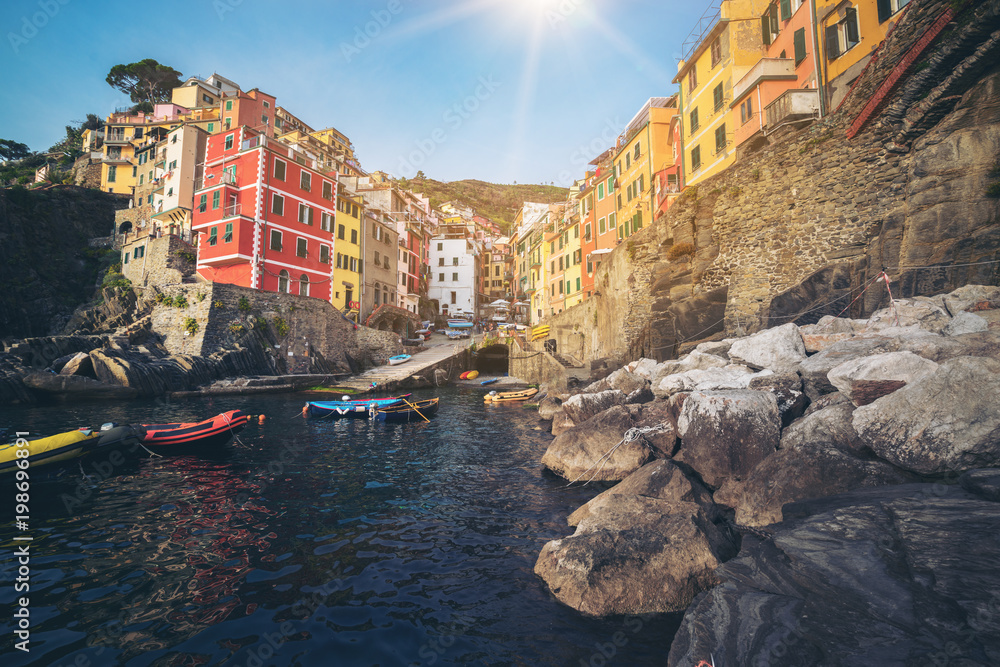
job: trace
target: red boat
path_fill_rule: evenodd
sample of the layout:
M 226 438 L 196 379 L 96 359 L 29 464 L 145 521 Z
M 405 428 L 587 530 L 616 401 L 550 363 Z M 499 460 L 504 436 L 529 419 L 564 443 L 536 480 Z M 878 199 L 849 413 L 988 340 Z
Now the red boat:
M 146 434 L 142 444 L 156 451 L 167 449 L 211 446 L 224 444 L 245 427 L 249 420 L 249 415 L 241 410 L 232 410 L 198 423 L 145 424 Z

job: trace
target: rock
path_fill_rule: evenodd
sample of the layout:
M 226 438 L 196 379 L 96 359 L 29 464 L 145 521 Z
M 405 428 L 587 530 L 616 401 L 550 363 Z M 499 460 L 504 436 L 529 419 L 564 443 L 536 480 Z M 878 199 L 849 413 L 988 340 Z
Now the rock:
M 724 367 L 731 363 L 725 358 L 700 352 L 696 350 L 677 360 L 663 362 L 656 367 L 651 383 L 654 388 L 667 376 L 694 370 L 705 370 Z
M 960 357 L 943 362 L 932 372 L 921 377 L 919 382 L 911 384 L 854 411 L 853 424 L 862 440 L 880 457 L 901 468 L 926 475 L 1000 465 L 1000 403 L 996 400 L 1000 387 L 1000 361 L 978 357 Z
M 956 317 L 962 312 L 974 307 L 979 303 L 1000 301 L 1000 287 L 977 285 L 965 285 L 943 296 L 942 300 L 945 308 L 952 317 Z
M 806 360 L 806 353 L 803 341 L 796 324 L 790 323 L 781 326 L 765 330 L 734 342 L 729 351 L 729 357 L 734 361 L 758 369 L 770 369 L 776 372 L 795 371 L 800 363 Z
M 805 349 L 808 354 L 813 354 L 824 350 L 837 343 L 845 340 L 849 340 L 854 337 L 854 333 L 816 334 L 807 334 L 803 333 L 802 336 Z
M 666 501 L 694 503 L 704 511 L 708 517 L 714 520 L 716 513 L 711 494 L 703 485 L 688 478 L 675 462 L 668 460 L 656 460 L 645 465 L 612 488 L 601 493 L 579 508 L 568 517 L 569 526 L 575 526 L 588 517 L 597 508 L 612 504 L 626 502 L 624 496 L 638 496 Z
M 626 398 L 626 404 L 641 404 L 653 401 L 656 397 L 648 386 L 642 386 L 629 394 Z
M 626 400 L 626 394 L 618 390 L 608 390 L 595 393 L 586 393 L 574 395 L 563 402 L 562 407 L 567 416 L 576 424 L 581 424 L 591 417 L 607 410 L 616 405 L 623 405 Z
M 845 362 L 860 358 L 898 350 L 900 345 L 898 340 L 890 338 L 874 337 L 870 338 L 855 338 L 837 343 L 810 357 L 800 364 L 798 371 L 803 381 L 803 387 L 808 397 L 814 401 L 823 395 L 837 390 L 829 381 L 828 374 L 832 369 Z
M 846 396 L 836 391 L 829 394 L 825 394 L 819 398 L 812 401 L 806 410 L 803 416 L 808 416 L 815 412 L 834 405 L 849 404 L 852 413 L 855 407 Z
M 783 428 L 795 420 L 802 416 L 810 401 L 803 391 L 801 378 L 795 373 L 772 374 L 759 375 L 752 377 L 747 388 L 773 393 L 776 398 Z
M 729 351 L 732 345 L 733 339 L 718 341 L 708 341 L 700 343 L 695 347 L 694 352 L 723 358 L 727 360 Z
M 853 334 L 863 329 L 865 322 L 864 320 L 856 320 L 826 315 L 821 318 L 814 324 L 800 326 L 800 332 L 803 337 L 810 335 L 822 335 Z
M 965 472 L 959 479 L 959 485 L 968 492 L 990 501 L 995 502 L 1000 502 L 1000 469 L 994 468 L 987 469 L 976 469 Z
M 667 401 L 661 400 L 654 400 L 641 405 L 640 411 L 633 417 L 636 428 L 643 430 L 642 439 L 660 456 L 667 458 L 671 457 L 675 452 L 677 443 L 676 427 L 677 409 Z
M 928 335 L 904 339 L 900 339 L 900 350 L 910 351 L 922 357 L 939 363 L 948 359 L 965 356 L 1000 357 L 1000 330 L 988 330 L 986 331 L 944 336 Z
M 854 491 L 839 496 L 785 506 L 785 523 L 776 525 L 770 540 L 744 535 L 741 553 L 716 571 L 723 584 L 699 596 L 689 608 L 674 639 L 667 662 L 672 667 L 687 667 L 711 656 L 717 665 L 764 665 L 777 666 L 848 665 L 997 664 L 1000 659 L 1000 616 L 996 613 L 1000 592 L 1000 539 L 1000 505 L 972 496 L 958 488 L 923 483 Z
M 940 334 L 950 322 L 951 317 L 944 309 L 928 300 L 908 299 L 897 299 L 892 306 L 874 312 L 869 319 L 869 330 L 874 331 L 887 335 L 884 330 L 888 328 L 916 326 L 926 331 Z
M 91 378 L 79 375 L 64 375 L 45 372 L 31 374 L 23 378 L 24 384 L 30 388 L 61 400 L 79 400 L 130 399 L 139 396 L 139 391 L 134 388 L 105 383 Z
M 678 419 L 678 434 L 682 442 L 679 454 L 674 458 L 693 467 L 709 486 L 718 489 L 727 478 L 745 479 L 752 469 L 775 450 L 779 442 L 780 420 L 776 399 L 773 394 L 766 392 L 744 390 L 740 391 L 692 392 L 685 400 Z
M 980 316 L 973 313 L 965 312 L 960 312 L 950 321 L 943 331 L 944 335 L 949 336 L 986 331 L 988 328 L 987 320 Z
M 553 413 L 551 421 L 552 421 L 551 432 L 553 436 L 557 436 L 574 427 L 575 423 L 567 416 L 564 410 L 561 407 Z
M 748 387 L 751 380 L 758 376 L 750 368 L 740 365 L 729 365 L 723 368 L 712 368 L 704 370 L 697 369 L 670 375 L 663 377 L 659 384 L 653 389 L 655 396 L 666 397 L 678 392 L 703 391 L 731 389 L 744 389 Z M 772 371 L 761 371 L 761 373 L 769 373 Z
M 79 352 L 71 356 L 65 363 L 58 372 L 61 375 L 81 375 L 90 377 L 94 377 L 94 369 L 89 355 L 83 352 Z
M 539 418 L 543 420 L 552 420 L 554 415 L 561 410 L 561 400 L 554 396 L 547 396 L 539 402 L 538 411 Z
M 849 397 L 855 405 L 865 405 L 908 384 L 937 369 L 937 364 L 907 351 L 901 351 L 875 355 L 846 361 L 830 370 L 828 374 L 829 381 L 843 394 Z
M 697 593 L 716 584 L 715 569 L 735 552 L 733 544 L 694 503 L 674 502 L 636 496 L 626 496 L 625 504 L 609 504 L 593 511 L 571 537 L 548 542 L 541 552 L 533 570 L 546 582 L 556 599 L 583 613 L 592 616 L 678 611 L 686 608 Z
M 794 449 L 799 450 L 812 449 L 819 445 L 835 448 L 856 457 L 869 458 L 874 454 L 861 439 L 853 427 L 852 418 L 855 407 L 844 396 L 843 400 L 809 413 L 783 430 L 778 450 Z M 829 396 L 834 397 L 843 395 L 834 394 Z
M 659 364 L 654 359 L 642 358 L 629 364 L 625 367 L 630 372 L 647 380 L 651 380 L 656 369 Z
M 614 372 L 604 379 L 607 384 L 609 389 L 617 390 L 627 395 L 635 391 L 649 386 L 649 381 L 645 378 L 629 372 L 625 367 Z
M 635 425 L 627 409 L 622 406 L 615 406 L 558 435 L 550 444 L 540 462 L 551 471 L 571 481 L 577 480 L 620 481 L 649 461 L 651 457 L 650 449 L 640 440 L 620 444 L 627 431 Z M 614 448 L 614 452 L 605 459 L 604 456 Z

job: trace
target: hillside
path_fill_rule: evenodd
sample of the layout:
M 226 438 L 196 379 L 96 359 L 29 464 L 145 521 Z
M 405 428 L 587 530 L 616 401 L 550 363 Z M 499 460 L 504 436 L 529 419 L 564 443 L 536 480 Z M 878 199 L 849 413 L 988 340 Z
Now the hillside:
M 488 183 L 476 180 L 467 180 L 451 182 L 442 182 L 431 179 L 411 179 L 400 184 L 412 191 L 429 197 L 432 206 L 436 207 L 448 201 L 458 201 L 474 209 L 478 214 L 489 218 L 507 230 L 519 210 L 525 201 L 545 203 L 558 203 L 566 200 L 568 188 L 544 185 L 520 184 L 509 185 Z

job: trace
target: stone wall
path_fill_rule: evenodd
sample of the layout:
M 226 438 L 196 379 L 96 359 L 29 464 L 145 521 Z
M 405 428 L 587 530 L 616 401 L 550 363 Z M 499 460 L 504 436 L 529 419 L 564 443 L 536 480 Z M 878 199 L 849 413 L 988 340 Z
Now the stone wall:
M 137 246 L 145 246 L 144 256 L 137 259 L 133 258 L 122 266 L 122 274 L 136 286 L 165 285 L 179 284 L 194 275 L 196 251 L 194 247 L 175 235 L 165 235 L 159 238 L 142 237 L 124 246 L 123 251 L 133 253 Z
M 533 384 L 548 384 L 551 389 L 557 391 L 564 391 L 567 387 L 567 380 L 565 371 L 561 364 L 543 349 L 541 342 L 529 343 L 522 349 L 521 344 L 511 337 L 508 341 L 509 353 L 509 375 Z
M 72 167 L 73 183 L 78 186 L 97 189 L 100 188 L 102 163 L 100 159 L 92 159 L 88 154 L 77 159 Z
M 609 356 L 622 363 L 643 355 L 660 360 L 674 357 L 684 344 L 715 335 L 746 333 L 792 321 L 804 323 L 844 311 L 854 317 L 865 316 L 888 302 L 885 284 L 876 280 L 886 270 L 896 297 L 944 292 L 970 282 L 997 284 L 1000 255 L 1000 203 L 985 194 L 1000 153 L 1000 59 L 991 32 L 1000 28 L 997 0 L 974 4 L 919 57 L 927 64 L 886 98 L 884 111 L 848 141 L 846 131 L 865 104 L 948 4 L 937 0 L 915 0 L 838 112 L 789 136 L 684 193 L 666 214 L 622 243 L 603 262 L 594 282 L 599 296 L 547 320 L 559 347 L 574 355 L 582 343 L 586 360 Z M 943 76 L 945 70 L 962 74 L 957 78 Z

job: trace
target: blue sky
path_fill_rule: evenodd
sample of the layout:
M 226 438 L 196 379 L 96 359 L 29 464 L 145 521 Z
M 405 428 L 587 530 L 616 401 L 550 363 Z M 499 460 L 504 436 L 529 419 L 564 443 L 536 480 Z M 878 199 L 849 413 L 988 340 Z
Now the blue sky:
M 6 0 L 0 7 L 0 69 L 8 102 L 0 106 L 0 136 L 42 151 L 62 137 L 66 123 L 82 120 L 89 111 L 103 117 L 129 100 L 103 81 L 112 65 L 153 58 L 188 75 L 220 73 L 248 89 L 257 87 L 276 96 L 280 104 L 317 129 L 332 125 L 350 137 L 364 168 L 411 177 L 418 168 L 439 181 L 472 178 L 499 183 L 550 183 L 564 185 L 581 176 L 589 159 L 607 147 L 649 97 L 671 95 L 682 43 L 710 2 L 623 0 L 383 0 L 343 2 L 266 2 L 262 0 L 179 0 L 168 3 L 96 3 L 85 0 Z

